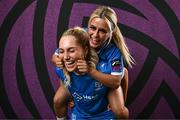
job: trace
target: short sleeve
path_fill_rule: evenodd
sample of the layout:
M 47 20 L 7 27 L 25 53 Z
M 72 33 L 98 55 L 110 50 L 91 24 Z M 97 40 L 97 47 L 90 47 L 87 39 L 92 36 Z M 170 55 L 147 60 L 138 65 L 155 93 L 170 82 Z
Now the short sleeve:
M 65 80 L 64 74 L 62 69 L 61 69 L 57 67 L 55 67 L 55 71 L 58 77 L 63 81 Z
M 59 54 L 59 48 L 57 48 L 54 54 L 58 56 Z

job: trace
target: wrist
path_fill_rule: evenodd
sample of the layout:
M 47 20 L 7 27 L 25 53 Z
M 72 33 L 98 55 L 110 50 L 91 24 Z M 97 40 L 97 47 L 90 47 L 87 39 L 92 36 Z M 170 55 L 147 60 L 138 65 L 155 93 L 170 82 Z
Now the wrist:
M 88 74 L 93 75 L 95 71 L 95 69 L 91 67 L 89 67 L 89 69 Z

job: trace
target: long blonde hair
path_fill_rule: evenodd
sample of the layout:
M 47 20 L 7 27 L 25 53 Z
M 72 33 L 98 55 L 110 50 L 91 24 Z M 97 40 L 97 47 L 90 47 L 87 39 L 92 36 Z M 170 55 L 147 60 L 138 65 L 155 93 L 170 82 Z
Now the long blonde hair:
M 98 63 L 98 56 L 94 49 L 90 47 L 89 40 L 90 39 L 88 34 L 83 28 L 79 27 L 73 27 L 75 28 L 71 28 L 64 32 L 62 36 L 60 37 L 67 36 L 74 36 L 76 38 L 77 44 L 78 42 L 85 51 L 85 48 L 87 48 L 87 53 L 84 57 L 84 60 L 88 62 L 86 63 L 91 67 L 95 68 L 97 63 Z M 66 86 L 70 85 L 71 79 L 69 73 L 65 67 L 64 66 L 63 72 L 64 70 L 64 75 L 66 80 L 65 81 L 65 86 L 68 87 Z
M 112 39 L 120 50 L 125 61 L 131 68 L 133 63 L 134 65 L 135 61 L 131 55 L 127 46 L 120 30 L 117 24 L 117 16 L 114 10 L 109 7 L 105 6 L 101 6 L 99 7 L 91 14 L 90 19 L 88 25 L 89 27 L 90 25 L 90 24 L 92 20 L 92 19 L 96 18 L 100 18 L 104 19 L 107 23 L 109 27 L 111 34 L 110 32 L 110 37 L 109 39 L 110 41 L 112 37 Z

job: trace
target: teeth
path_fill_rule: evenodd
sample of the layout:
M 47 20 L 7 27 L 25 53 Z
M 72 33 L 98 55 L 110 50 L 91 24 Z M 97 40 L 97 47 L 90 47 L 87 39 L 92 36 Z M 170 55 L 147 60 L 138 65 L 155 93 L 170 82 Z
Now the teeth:
M 73 61 L 69 61 L 65 63 L 68 65 L 70 65 L 74 63 Z
M 92 39 L 92 41 L 98 41 L 96 39 Z
M 92 41 L 97 43 L 99 41 L 96 39 L 92 39 Z

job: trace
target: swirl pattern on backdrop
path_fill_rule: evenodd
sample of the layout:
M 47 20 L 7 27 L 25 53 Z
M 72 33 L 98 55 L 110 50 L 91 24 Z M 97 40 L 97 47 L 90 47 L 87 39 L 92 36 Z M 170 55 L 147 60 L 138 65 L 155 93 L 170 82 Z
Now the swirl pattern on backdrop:
M 64 0 L 45 0 L 41 1 L 29 0 L 24 1 L 6 0 L 2 0 L 0 3 L 0 65 L 0 100 L 1 104 L 0 109 L 0 118 L 22 118 L 34 118 L 38 119 L 45 118 L 55 118 L 53 110 L 53 97 L 59 83 L 53 70 L 53 66 L 51 62 L 51 57 L 57 46 L 58 39 L 64 31 L 70 27 L 78 25 L 83 27 L 87 27 L 87 23 L 90 15 L 95 8 L 100 5 L 106 5 L 111 7 L 117 12 L 118 24 L 125 38 L 129 48 L 136 61 L 136 65 L 131 69 L 129 69 L 129 87 L 127 103 L 130 113 L 130 118 L 180 118 L 180 102 L 179 104 L 180 96 L 180 78 L 180 64 L 179 60 L 180 56 L 180 33 L 179 35 L 180 27 L 180 12 L 180 2 L 173 0 L 169 1 L 161 0 L 137 1 L 139 0 L 125 0 L 121 1 L 109 0 L 94 1 L 90 0 L 76 0 L 72 1 Z

